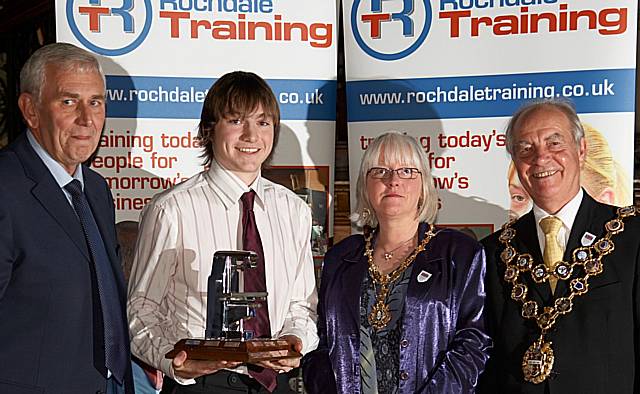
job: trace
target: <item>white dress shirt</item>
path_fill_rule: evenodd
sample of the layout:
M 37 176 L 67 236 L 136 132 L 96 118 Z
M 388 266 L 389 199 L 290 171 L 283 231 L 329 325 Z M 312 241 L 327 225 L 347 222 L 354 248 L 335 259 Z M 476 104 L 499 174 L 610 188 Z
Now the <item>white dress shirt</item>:
M 549 216 L 555 216 L 561 220 L 563 224 L 559 230 L 557 236 L 558 243 L 562 248 L 563 252 L 566 250 L 572 226 L 582 201 L 584 192 L 581 188 L 578 193 L 554 215 L 548 213 L 534 203 L 533 208 L 540 250 L 544 251 L 546 242 L 545 241 L 545 235 L 541 228 L 540 223 L 541 220 Z
M 26 133 L 29 143 L 48 169 L 65 195 L 70 205 L 73 206 L 71 194 L 65 189 L 66 185 L 75 179 L 79 181 L 83 191 L 84 189 L 84 185 L 82 168 L 81 164 L 77 166 L 73 176 L 69 175 L 63 166 L 52 157 L 40 144 L 35 138 L 31 130 L 27 129 Z
M 132 353 L 145 362 L 161 370 L 181 384 L 195 383 L 194 379 L 182 379 L 175 376 L 169 359 L 163 357 L 180 339 L 203 337 L 206 321 L 207 280 L 210 274 L 214 253 L 219 250 L 242 250 L 241 195 L 250 190 L 238 177 L 221 167 L 214 161 L 209 169 L 154 197 L 142 212 L 139 234 L 129 284 L 128 313 Z M 254 212 L 264 251 L 268 310 L 272 336 L 279 337 L 292 334 L 300 338 L 303 345 L 302 354 L 317 348 L 316 317 L 317 297 L 310 241 L 312 223 L 310 209 L 304 201 L 285 187 L 258 176 L 251 187 L 256 193 Z

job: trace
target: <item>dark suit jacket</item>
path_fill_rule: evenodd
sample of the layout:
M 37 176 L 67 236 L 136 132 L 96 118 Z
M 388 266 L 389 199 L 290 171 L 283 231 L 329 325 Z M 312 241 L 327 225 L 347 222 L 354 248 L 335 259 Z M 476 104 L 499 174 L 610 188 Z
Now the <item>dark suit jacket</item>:
M 0 154 L 0 393 L 24 394 L 39 393 L 95 393 L 104 391 L 106 386 L 102 320 L 97 294 L 94 269 L 81 225 L 70 204 L 48 169 L 37 155 L 24 134 Z M 125 303 L 126 295 L 117 247 L 113 201 L 103 177 L 83 166 L 86 195 L 105 243 L 118 284 L 119 298 L 109 301 L 119 302 L 126 325 Z M 130 367 L 125 384 L 128 393 L 133 393 Z
M 521 303 L 510 299 L 511 286 L 503 281 L 504 265 L 499 256 L 503 248 L 496 232 L 483 240 L 487 254 L 487 290 L 488 310 L 495 347 L 482 380 L 482 393 L 578 393 L 582 394 L 597 393 L 640 393 L 640 275 L 640 216 L 625 220 L 624 233 L 612 236 L 616 249 L 603 259 L 604 271 L 598 276 L 589 278 L 589 292 L 574 299 L 573 311 L 558 318 L 554 329 L 545 337 L 552 342 L 555 359 L 552 374 L 548 380 L 538 385 L 524 382 L 521 365 L 524 352 L 540 334 L 535 322 L 521 318 Z M 581 245 L 581 239 L 587 231 L 599 238 L 605 233 L 604 224 L 616 216 L 616 208 L 597 202 L 585 193 L 571 231 L 564 258 L 568 262 L 572 251 Z M 519 253 L 529 252 L 537 262 L 543 262 L 532 211 L 518 220 L 512 227 L 518 232 L 513 244 Z M 539 304 L 550 305 L 552 295 L 548 283 L 536 285 L 527 274 L 530 299 L 536 300 Z M 566 294 L 568 281 L 558 281 L 555 298 Z M 581 268 L 573 276 L 585 274 Z
M 484 253 L 480 245 L 469 237 L 457 231 L 442 229 L 414 260 L 410 281 L 405 299 L 402 321 L 402 340 L 399 348 L 401 377 L 399 393 L 472 393 L 486 362 L 491 342 L 485 331 L 483 278 L 485 269 Z M 354 235 L 338 243 L 325 256 L 318 306 L 318 327 L 320 342 L 317 350 L 307 354 L 303 360 L 303 375 L 308 393 L 360 393 L 360 313 L 359 304 L 361 285 L 369 263 L 364 255 L 364 236 Z M 423 270 L 432 276 L 426 281 L 418 281 L 418 277 Z M 419 232 L 421 242 L 426 229 L 426 224 L 421 224 Z

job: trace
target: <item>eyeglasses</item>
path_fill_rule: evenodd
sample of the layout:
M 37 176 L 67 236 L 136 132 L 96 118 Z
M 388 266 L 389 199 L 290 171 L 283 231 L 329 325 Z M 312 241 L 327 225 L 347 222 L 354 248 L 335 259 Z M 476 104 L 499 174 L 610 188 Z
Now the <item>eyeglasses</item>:
M 366 173 L 375 179 L 386 179 L 391 178 L 394 172 L 401 179 L 415 179 L 421 172 L 416 168 L 404 167 L 395 169 L 391 169 L 380 167 L 373 167 Z

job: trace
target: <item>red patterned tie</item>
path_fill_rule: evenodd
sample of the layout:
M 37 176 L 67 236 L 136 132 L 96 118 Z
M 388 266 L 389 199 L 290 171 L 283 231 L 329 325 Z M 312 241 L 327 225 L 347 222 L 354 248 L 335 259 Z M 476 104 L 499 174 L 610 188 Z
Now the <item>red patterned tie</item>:
M 256 223 L 253 209 L 255 196 L 255 192 L 252 190 L 242 195 L 241 200 L 243 209 L 242 214 L 243 238 L 243 249 L 249 251 L 253 251 L 258 255 L 256 268 L 252 269 L 246 270 L 244 274 L 244 290 L 248 292 L 266 292 L 265 267 L 264 254 L 261 240 Z M 262 337 L 267 338 L 271 338 L 267 301 L 260 301 L 261 307 L 256 309 L 256 316 L 245 321 L 244 326 L 245 330 L 251 330 L 256 338 Z M 274 370 L 261 368 L 257 369 L 252 367 L 248 373 L 271 393 L 276 387 L 276 378 L 277 374 Z

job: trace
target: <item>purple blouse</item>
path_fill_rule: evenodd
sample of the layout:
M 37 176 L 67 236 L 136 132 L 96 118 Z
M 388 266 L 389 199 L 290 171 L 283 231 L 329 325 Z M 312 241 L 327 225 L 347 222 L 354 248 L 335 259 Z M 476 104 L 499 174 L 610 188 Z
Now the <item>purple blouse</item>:
M 399 393 L 473 393 L 488 357 L 492 342 L 486 331 L 484 314 L 485 292 L 484 286 L 485 256 L 481 245 L 466 235 L 454 230 L 441 229 L 414 261 L 410 281 L 405 299 L 403 319 L 401 323 Z M 334 246 L 325 257 L 318 306 L 318 330 L 320 341 L 318 349 L 303 357 L 303 374 L 306 388 L 309 393 L 360 393 L 359 331 L 360 327 L 359 317 L 360 285 L 367 272 L 368 263 L 364 253 L 364 236 L 353 235 Z M 427 224 L 422 223 L 419 230 L 419 243 L 424 236 Z

